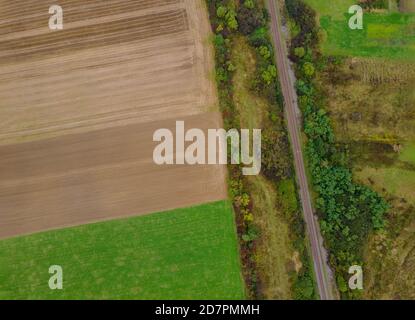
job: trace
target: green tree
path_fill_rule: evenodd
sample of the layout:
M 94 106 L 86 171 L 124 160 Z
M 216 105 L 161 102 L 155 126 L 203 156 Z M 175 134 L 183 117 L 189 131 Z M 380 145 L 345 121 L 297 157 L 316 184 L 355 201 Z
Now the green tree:
M 310 78 L 315 74 L 315 69 L 313 64 L 309 62 L 305 62 L 307 63 L 304 63 L 303 68 L 302 68 L 305 75 Z
M 229 9 L 226 14 L 226 16 L 225 14 L 226 24 L 229 29 L 234 31 L 238 29 L 238 22 L 236 18 L 236 14 L 234 10 L 233 9 Z
M 267 46 L 262 46 L 259 48 L 259 52 L 262 57 L 266 60 L 269 60 L 271 57 L 271 52 Z
M 219 6 L 217 9 L 216 14 L 218 18 L 224 18 L 228 10 L 227 9 L 225 6 Z
M 298 47 L 294 49 L 294 53 L 297 57 L 301 58 L 304 57 L 305 53 L 305 51 L 304 47 Z
M 255 6 L 255 4 L 253 0 L 245 0 L 244 2 L 244 6 L 249 9 L 253 9 Z
M 276 79 L 277 75 L 277 70 L 275 66 L 276 65 L 269 65 L 262 73 L 262 78 L 264 82 L 268 85 L 269 85 Z
M 337 282 L 339 291 L 343 293 L 347 292 L 348 290 L 347 284 L 343 277 L 340 275 L 338 275 L 337 278 Z

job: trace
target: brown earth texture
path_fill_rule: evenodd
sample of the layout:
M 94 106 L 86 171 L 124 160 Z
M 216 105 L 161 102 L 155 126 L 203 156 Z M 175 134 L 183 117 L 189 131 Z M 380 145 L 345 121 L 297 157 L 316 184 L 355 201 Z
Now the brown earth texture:
M 156 166 L 153 161 L 153 133 L 159 128 L 171 128 L 174 133 L 175 120 L 184 120 L 187 128 L 216 128 L 221 126 L 220 116 L 214 112 L 217 108 L 215 88 L 213 81 L 213 51 L 209 44 L 210 29 L 206 9 L 202 0 L 89 0 L 59 0 L 64 12 L 64 30 L 51 31 L 48 26 L 49 8 L 55 1 L 44 0 L 0 1 L 0 238 L 4 238 L 46 230 L 127 216 L 144 214 L 226 198 L 225 169 L 221 166 Z

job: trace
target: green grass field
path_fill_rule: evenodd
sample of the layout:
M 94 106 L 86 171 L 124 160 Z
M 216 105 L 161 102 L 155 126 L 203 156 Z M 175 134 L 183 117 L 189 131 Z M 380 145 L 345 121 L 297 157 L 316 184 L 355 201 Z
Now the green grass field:
M 342 20 L 344 18 L 344 14 L 348 13 L 350 6 L 355 5 L 357 1 L 355 0 L 333 0 L 329 1 L 325 0 L 305 0 L 304 2 L 308 4 L 315 9 L 319 16 L 330 16 L 334 19 L 338 20 Z
M 351 16 L 348 12 L 349 7 L 355 3 L 349 0 L 326 1 L 318 0 L 305 0 L 318 12 L 320 19 L 320 24 L 326 34 L 326 39 L 322 45 L 323 53 L 331 55 L 338 55 L 362 57 L 374 57 L 414 61 L 415 59 L 415 14 L 390 13 L 364 13 L 363 22 L 364 30 L 353 30 L 349 28 L 348 21 Z
M 377 168 L 370 166 L 363 167 L 361 172 L 356 175 L 364 181 L 370 178 L 378 186 L 386 189 L 388 193 L 392 194 L 398 197 L 402 197 L 408 200 L 408 203 L 415 204 L 415 196 L 414 192 L 415 188 L 415 170 L 412 169 L 415 167 L 415 144 L 409 144 L 403 148 L 402 152 L 399 156 L 397 161 L 390 166 L 384 166 Z
M 327 16 L 322 17 L 320 21 L 321 25 L 327 34 L 327 39 L 323 45 L 323 51 L 327 54 L 368 57 L 373 57 L 408 60 L 415 60 L 415 15 L 403 14 L 396 13 L 392 14 L 369 14 L 367 12 L 364 16 L 364 30 L 351 30 L 348 26 L 346 15 L 344 21 L 336 21 Z
M 411 164 L 415 166 L 415 143 L 413 143 L 405 146 L 400 156 L 400 160 L 411 163 Z
M 241 273 L 233 211 L 229 202 L 224 201 L 190 208 L 176 210 L 139 217 L 81 226 L 0 241 L 0 299 L 244 299 L 244 287 Z M 63 290 L 50 290 L 48 284 L 50 276 L 48 270 L 51 265 L 60 265 L 63 269 Z

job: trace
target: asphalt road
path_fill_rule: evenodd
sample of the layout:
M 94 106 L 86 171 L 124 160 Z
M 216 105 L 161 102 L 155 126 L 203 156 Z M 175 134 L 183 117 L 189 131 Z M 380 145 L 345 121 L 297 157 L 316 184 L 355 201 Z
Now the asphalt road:
M 274 42 L 276 59 L 282 91 L 284 97 L 287 122 L 292 147 L 293 151 L 295 168 L 298 181 L 300 198 L 302 205 L 306 227 L 309 238 L 319 296 L 323 300 L 330 300 L 334 299 L 330 277 L 328 273 L 329 269 L 326 259 L 325 250 L 323 246 L 319 226 L 313 211 L 304 162 L 301 145 L 300 123 L 297 114 L 297 99 L 293 81 L 290 76 L 290 68 L 285 41 L 283 35 L 281 22 L 277 8 L 276 0 L 268 0 L 268 5 L 270 10 L 272 38 Z

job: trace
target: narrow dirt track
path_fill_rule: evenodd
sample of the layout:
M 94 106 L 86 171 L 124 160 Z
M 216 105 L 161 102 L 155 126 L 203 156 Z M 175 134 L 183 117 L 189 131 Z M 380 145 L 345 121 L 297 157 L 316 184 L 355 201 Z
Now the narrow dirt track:
M 285 109 L 291 143 L 293 151 L 295 168 L 298 180 L 300 197 L 307 229 L 309 239 L 319 295 L 322 300 L 330 300 L 334 299 L 329 276 L 327 272 L 329 269 L 327 262 L 317 219 L 315 217 L 311 202 L 311 200 L 303 157 L 300 137 L 299 120 L 296 113 L 297 107 L 296 95 L 293 82 L 289 74 L 289 65 L 284 37 L 282 33 L 278 9 L 275 0 L 268 0 L 272 26 L 272 36 L 276 49 L 276 60 L 278 68 L 280 81 L 285 103 Z
M 209 45 L 210 26 L 203 0 L 89 0 L 63 0 L 59 2 L 64 11 L 64 31 L 52 31 L 48 30 L 49 6 L 56 2 L 48 0 L 0 0 L 0 129 L 0 238 L 4 238 L 98 221 L 143 214 L 219 200 L 227 198 L 224 166 L 155 166 L 152 158 L 154 147 L 153 132 L 161 128 L 173 128 L 176 120 L 184 120 L 187 128 L 216 129 L 222 125 L 220 115 L 215 113 L 217 100 L 213 80 L 213 52 Z

